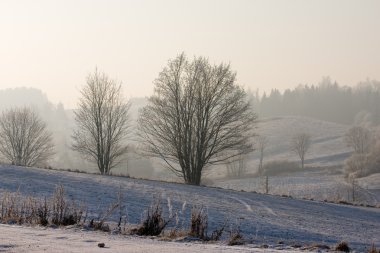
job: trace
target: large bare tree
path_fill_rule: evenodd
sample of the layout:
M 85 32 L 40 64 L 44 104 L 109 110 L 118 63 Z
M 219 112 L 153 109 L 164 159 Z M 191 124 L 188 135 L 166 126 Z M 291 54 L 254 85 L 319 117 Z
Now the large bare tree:
M 151 156 L 163 159 L 171 171 L 183 178 L 187 184 L 200 185 L 203 169 L 208 165 L 225 163 L 229 158 L 248 153 L 253 150 L 252 144 L 253 128 L 255 124 L 256 117 L 246 97 L 245 91 L 236 84 L 236 74 L 232 72 L 229 65 L 222 64 L 215 66 L 211 65 L 206 58 L 199 57 L 190 62 L 183 53 L 175 59 L 169 62 L 155 81 L 155 90 L 154 95 L 150 97 L 148 105 L 141 110 L 139 121 L 140 136 L 145 143 L 146 150 Z
M 305 133 L 298 133 L 300 134 L 296 134 L 292 139 L 291 143 L 291 147 L 292 151 L 296 153 L 299 157 L 301 161 L 301 166 L 303 170 L 304 167 L 304 163 L 306 154 L 308 151 L 310 147 L 311 143 L 311 138 L 309 134 Z
M 78 152 L 90 161 L 95 162 L 101 174 L 109 174 L 112 168 L 118 165 L 125 157 L 127 149 L 126 138 L 129 133 L 128 115 L 129 109 L 129 103 L 126 103 L 122 95 L 121 85 L 96 69 L 94 73 L 90 74 L 87 78 L 87 84 L 81 89 L 81 97 L 79 101 L 79 109 L 75 111 L 75 119 L 77 127 L 73 135 L 73 149 Z
M 5 159 L 7 159 L 10 163 L 21 166 L 34 166 L 38 165 L 42 166 L 53 154 L 53 144 L 51 134 L 47 129 L 46 124 L 39 117 L 36 112 L 26 107 L 21 108 L 15 108 L 3 111 L 0 120 L 0 152 Z

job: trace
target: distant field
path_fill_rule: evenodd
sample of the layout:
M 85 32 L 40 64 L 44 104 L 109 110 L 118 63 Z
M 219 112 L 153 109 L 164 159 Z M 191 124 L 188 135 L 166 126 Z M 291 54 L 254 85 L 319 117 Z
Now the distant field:
M 257 124 L 256 133 L 265 137 L 269 140 L 264 153 L 264 163 L 272 161 L 293 161 L 299 163 L 299 158 L 291 149 L 290 144 L 293 136 L 299 133 L 308 133 L 311 137 L 311 145 L 309 150 L 306 155 L 305 162 L 305 166 L 312 167 L 321 167 L 342 166 L 344 162 L 350 155 L 352 151 L 345 142 L 344 137 L 350 126 L 323 121 L 310 118 L 291 116 L 284 117 L 266 118 L 260 120 Z M 259 162 L 259 152 L 255 151 L 247 156 L 247 174 L 256 174 Z M 209 168 L 204 174 L 211 179 L 220 179 L 226 177 L 226 167 L 224 166 Z
M 258 124 L 257 133 L 267 137 L 269 141 L 265 150 L 264 163 L 272 161 L 286 161 L 299 162 L 299 158 L 291 151 L 290 144 L 292 138 L 295 134 L 303 132 L 310 134 L 312 142 L 309 151 L 306 156 L 305 164 L 306 168 L 303 170 L 282 171 L 280 165 L 275 176 L 269 176 L 269 193 L 279 195 L 289 195 L 298 198 L 303 198 L 319 200 L 340 201 L 353 201 L 352 192 L 352 186 L 345 177 L 343 168 L 345 160 L 351 155 L 351 150 L 345 142 L 345 135 L 350 126 L 317 120 L 309 118 L 289 116 L 263 119 Z M 258 151 L 252 153 L 248 158 L 247 165 L 247 175 L 236 179 L 230 179 L 226 178 L 226 167 L 213 168 L 206 175 L 211 179 L 206 184 L 211 186 L 237 190 L 261 192 L 265 192 L 265 178 L 256 176 L 259 160 Z M 355 191 L 355 201 L 361 203 L 376 205 L 380 203 L 380 180 L 379 173 L 366 178 L 358 179 Z
M 333 172 L 340 169 L 327 168 L 323 169 L 318 168 L 314 169 L 309 169 L 303 172 L 291 173 L 285 175 L 269 176 L 268 180 L 269 184 L 269 193 L 277 195 L 288 195 L 297 198 L 305 198 L 323 201 L 325 200 L 338 202 L 343 201 L 353 202 L 352 193 L 352 185 L 348 183 L 343 174 Z M 376 205 L 380 205 L 380 191 L 379 178 L 380 174 L 376 174 L 371 176 L 357 180 L 355 187 L 355 202 L 365 204 Z M 240 179 L 220 179 L 212 181 L 209 185 L 211 186 L 240 191 L 241 190 L 251 192 L 265 192 L 265 177 L 256 177 L 248 178 L 247 177 Z
M 265 161 L 284 159 L 291 160 L 298 160 L 298 157 L 290 150 L 290 143 L 293 136 L 299 133 L 305 133 L 310 134 L 312 142 L 306 157 L 306 165 L 313 166 L 328 166 L 342 164 L 344 160 L 348 156 L 351 151 L 347 146 L 344 140 L 344 136 L 350 127 L 350 126 L 333 123 L 304 117 L 288 116 L 290 117 L 280 117 L 264 119 L 258 122 L 257 133 L 268 138 L 269 142 L 265 151 Z M 254 152 L 252 157 L 254 160 L 253 166 L 257 164 L 258 152 Z

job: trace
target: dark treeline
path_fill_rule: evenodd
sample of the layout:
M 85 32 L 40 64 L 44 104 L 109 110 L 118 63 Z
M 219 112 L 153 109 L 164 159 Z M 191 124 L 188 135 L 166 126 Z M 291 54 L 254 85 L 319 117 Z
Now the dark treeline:
M 272 90 L 269 95 L 264 93 L 262 97 L 258 99 L 259 95 L 251 94 L 254 100 L 259 113 L 260 117 L 268 117 L 288 115 L 312 117 L 317 119 L 346 124 L 352 124 L 363 120 L 370 121 L 376 125 L 380 124 L 380 82 L 373 80 L 367 80 L 358 84 L 354 87 L 341 86 L 336 82 L 332 82 L 330 78 L 326 77 L 317 85 L 300 85 L 296 88 L 292 90 L 288 89 L 282 93 L 276 89 Z

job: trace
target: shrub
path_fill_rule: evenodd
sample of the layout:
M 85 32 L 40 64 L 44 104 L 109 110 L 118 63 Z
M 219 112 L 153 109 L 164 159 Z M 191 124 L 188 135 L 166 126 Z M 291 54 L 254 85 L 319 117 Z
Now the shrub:
M 243 236 L 239 233 L 232 233 L 230 237 L 227 244 L 230 246 L 241 245 L 245 244 L 244 243 L 244 239 Z
M 137 234 L 139 235 L 152 236 L 158 236 L 164 230 L 167 225 L 169 221 L 166 221 L 163 216 L 163 211 L 162 209 L 160 200 L 157 200 L 153 202 L 153 203 L 148 210 L 147 209 L 146 215 L 141 225 L 137 230 Z
M 106 224 L 106 220 L 112 215 L 117 208 L 121 208 L 121 199 L 122 197 L 121 190 L 118 194 L 118 199 L 116 203 L 111 204 L 107 210 L 102 212 L 98 211 L 99 215 L 98 215 L 97 219 L 91 219 L 90 224 L 89 222 L 89 227 L 94 229 L 96 230 L 100 230 L 105 232 L 109 232 L 110 228 L 108 224 Z M 122 217 L 119 218 L 120 223 L 118 223 L 118 227 L 120 233 L 121 231 L 121 221 Z
M 13 193 L 5 192 L 3 195 L 1 206 L 1 219 L 3 223 L 16 223 L 21 224 L 23 219 L 22 214 L 22 212 L 20 206 L 21 201 L 19 193 Z
M 39 205 L 37 213 L 39 220 L 39 224 L 43 226 L 47 226 L 48 224 L 48 217 L 49 211 L 46 198 L 45 196 L 44 203 Z
M 175 227 L 170 230 L 166 237 L 166 238 L 171 239 L 180 237 L 185 236 L 190 236 L 199 239 L 203 241 L 216 241 L 220 240 L 222 236 L 226 226 L 227 222 L 225 222 L 223 226 L 214 230 L 209 238 L 207 234 L 208 224 L 208 216 L 203 207 L 199 207 L 194 205 L 191 210 L 190 221 L 189 223 L 190 225 L 188 229 L 184 228 L 185 218 L 183 218 L 181 214 L 184 214 L 186 206 L 186 202 L 182 205 L 182 210 L 177 210 L 173 217 L 175 220 Z
M 230 230 L 230 235 L 227 244 L 230 246 L 238 245 L 242 245 L 245 243 L 244 238 L 241 232 L 240 226 L 240 222 L 241 222 L 243 218 L 239 218 L 235 227 Z
M 1 223 L 20 224 L 28 223 L 31 224 L 37 223 L 37 201 L 31 197 L 25 198 L 20 195 L 19 192 L 12 193 L 8 192 L 5 192 L 2 197 L 1 204 Z
M 341 242 L 337 245 L 336 244 L 335 250 L 338 251 L 346 252 L 350 252 L 350 249 L 347 243 L 343 241 Z
M 219 229 L 217 229 L 213 231 L 210 238 L 208 239 L 211 241 L 219 241 L 221 237 L 223 234 L 226 224 L 225 224 Z
M 52 223 L 56 225 L 61 225 L 65 226 L 70 225 L 79 224 L 82 218 L 83 212 L 75 203 L 73 200 L 70 205 L 65 198 L 64 186 L 60 185 L 58 186 L 57 186 L 54 194 L 52 200 Z
M 46 227 L 50 223 L 57 225 L 70 225 L 79 224 L 84 212 L 76 205 L 74 201 L 70 204 L 65 200 L 63 186 L 58 186 L 54 195 L 50 201 L 45 198 L 44 200 L 30 197 L 23 197 L 18 193 L 20 192 L 12 193 L 7 192 L 3 194 L 1 202 L 1 222 L 4 223 L 29 224 L 39 224 Z
M 207 214 L 202 207 L 193 206 L 192 210 L 191 211 L 190 232 L 190 236 L 196 237 L 203 240 L 207 238 L 208 219 L 208 215 Z
M 108 224 L 107 224 L 103 221 L 95 221 L 95 219 L 91 219 L 90 224 L 89 222 L 89 227 L 94 229 L 95 230 L 99 230 L 105 232 L 109 232 L 110 230 L 110 228 Z
M 370 248 L 368 252 L 369 253 L 380 253 L 380 249 L 378 252 L 377 250 L 374 244 L 375 243 L 373 243 Z
M 375 173 L 379 173 L 380 171 L 380 140 L 376 145 L 372 146 L 369 152 L 361 154 L 354 153 L 345 161 L 345 165 L 344 168 L 346 173 L 354 176 L 355 177 L 364 177 Z

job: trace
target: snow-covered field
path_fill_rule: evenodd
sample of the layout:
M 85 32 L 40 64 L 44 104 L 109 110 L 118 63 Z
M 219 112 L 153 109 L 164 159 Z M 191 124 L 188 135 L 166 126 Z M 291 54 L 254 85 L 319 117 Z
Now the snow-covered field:
M 348 182 L 344 175 L 339 169 L 327 167 L 328 168 L 308 168 L 303 171 L 290 173 L 285 175 L 271 176 L 268 179 L 269 193 L 276 195 L 285 195 L 300 199 L 304 198 L 322 201 L 344 201 L 353 202 L 352 192 L 353 194 L 352 184 Z M 364 178 L 357 179 L 354 188 L 355 202 L 358 203 L 373 205 L 375 206 L 380 204 L 380 174 L 375 174 Z M 266 177 L 247 177 L 238 179 L 220 179 L 212 181 L 209 186 L 217 187 L 239 191 L 255 192 L 264 193 L 266 189 L 265 185 L 266 181 Z
M 309 150 L 306 154 L 305 170 L 295 170 L 291 172 L 283 170 L 279 167 L 275 176 L 269 176 L 269 193 L 277 195 L 288 195 L 300 199 L 304 198 L 317 200 L 340 201 L 353 202 L 353 190 L 352 185 L 345 177 L 343 168 L 345 159 L 349 157 L 352 151 L 345 142 L 345 135 L 351 126 L 322 121 L 310 118 L 291 116 L 261 119 L 258 123 L 257 134 L 264 136 L 269 140 L 264 153 L 264 164 L 273 161 L 293 161 L 299 163 L 299 158 L 291 149 L 290 144 L 293 137 L 298 133 L 308 133 L 311 137 L 311 145 Z M 210 186 L 241 191 L 265 193 L 265 178 L 255 176 L 259 161 L 259 152 L 255 151 L 248 158 L 245 176 L 235 179 L 226 179 L 226 169 L 222 167 L 212 169 L 206 176 L 211 179 L 205 183 Z M 380 173 L 365 178 L 357 179 L 354 188 L 355 202 L 372 205 L 380 205 Z
M 317 166 L 329 166 L 338 164 L 342 164 L 344 160 L 352 150 L 348 148 L 345 142 L 344 137 L 350 127 L 350 126 L 303 117 L 290 116 L 284 117 L 269 118 L 263 119 L 258 123 L 257 130 L 257 134 L 267 137 L 269 142 L 265 151 L 265 161 L 276 160 L 281 160 L 281 159 L 298 161 L 299 159 L 293 151 L 292 153 L 290 145 L 291 140 L 296 134 L 303 133 L 309 134 L 311 138 L 311 145 L 305 160 L 306 165 Z M 253 156 L 256 160 L 258 157 L 258 152 L 254 152 Z
M 124 194 L 125 198 L 126 211 L 129 223 L 136 224 L 140 222 L 144 211 L 148 208 L 155 196 L 162 198 L 162 203 L 170 202 L 174 210 L 180 210 L 184 207 L 183 217 L 188 219 L 192 205 L 204 206 L 207 210 L 209 218 L 209 231 L 221 226 L 227 219 L 232 225 L 240 222 L 242 232 L 248 241 L 257 245 L 267 244 L 276 245 L 280 240 L 289 245 L 295 244 L 308 245 L 315 243 L 320 243 L 332 246 L 343 239 L 352 247 L 360 252 L 373 243 L 380 247 L 380 209 L 339 205 L 334 204 L 300 200 L 246 192 L 240 192 L 214 188 L 200 187 L 152 181 L 148 181 L 117 177 L 83 174 L 68 172 L 10 166 L 0 166 L 0 194 L 5 191 L 18 191 L 24 195 L 32 195 L 38 197 L 51 196 L 56 186 L 61 183 L 69 196 L 85 203 L 91 213 L 97 213 L 101 210 L 105 210 L 110 204 L 116 202 L 117 192 L 121 190 Z M 62 233 L 62 244 L 74 252 L 75 244 L 64 238 L 68 234 L 78 239 L 85 232 L 74 233 L 58 232 L 57 237 Z M 161 247 L 187 248 L 186 244 L 165 244 Z M 124 239 L 118 237 L 116 245 L 140 239 Z M 27 247 L 28 241 L 38 238 L 31 232 L 30 237 L 25 236 L 26 245 L 19 247 Z M 22 229 L 13 233 L 20 234 L 20 241 L 29 230 Z M 56 242 L 60 240 L 54 238 L 54 232 L 45 237 Z M 221 252 L 221 249 L 211 249 L 218 246 L 212 245 L 207 251 Z M 119 215 L 115 214 L 109 218 L 115 222 Z M 0 233 L 11 228 L 2 226 Z M 4 248 L 0 249 L 8 249 L 17 252 L 16 248 Z M 106 239 L 110 235 L 99 235 Z M 168 207 L 164 206 L 164 210 L 168 213 Z M 202 244 L 194 247 L 207 247 Z M 148 248 L 145 252 L 152 252 Z M 141 244 L 137 240 L 135 244 Z M 0 244 L 6 245 L 6 241 Z
M 276 161 L 290 161 L 300 163 L 299 157 L 292 151 L 291 144 L 292 139 L 296 134 L 305 133 L 310 135 L 311 139 L 311 144 L 305 158 L 305 166 L 310 167 L 322 167 L 343 166 L 345 160 L 350 156 L 352 149 L 348 147 L 344 137 L 350 126 L 310 118 L 293 116 L 283 116 L 281 117 L 268 118 L 260 119 L 257 124 L 256 134 L 262 136 L 266 137 L 268 142 L 265 149 L 264 156 L 264 163 Z M 246 166 L 247 174 L 255 174 L 258 170 L 260 153 L 257 150 L 247 156 Z M 206 172 L 207 176 L 213 179 L 218 178 L 218 179 L 226 177 L 226 169 L 224 165 L 217 167 L 212 167 Z

